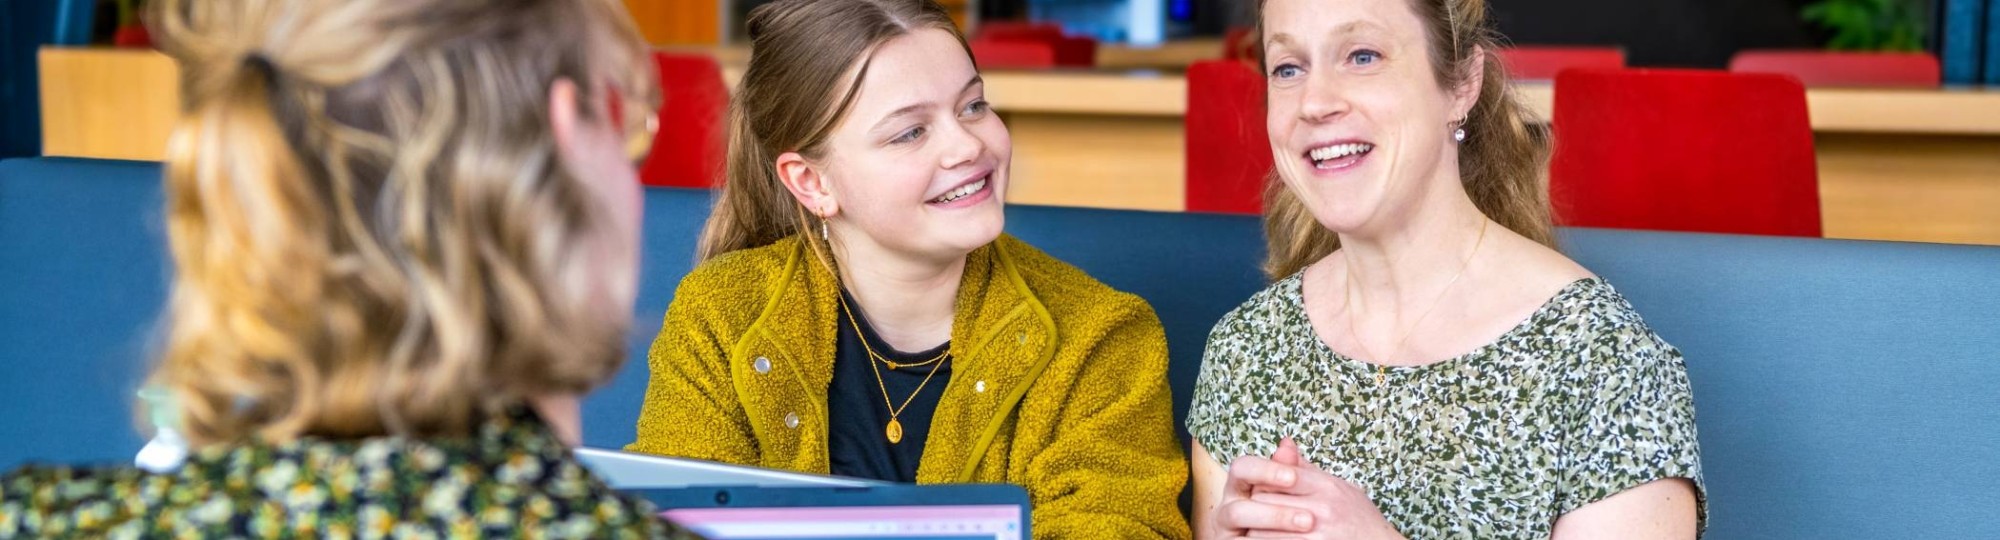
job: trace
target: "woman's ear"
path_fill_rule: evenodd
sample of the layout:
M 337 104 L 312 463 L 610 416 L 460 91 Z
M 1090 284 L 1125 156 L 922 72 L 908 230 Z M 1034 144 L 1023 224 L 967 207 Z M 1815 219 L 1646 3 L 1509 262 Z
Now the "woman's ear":
M 786 152 L 779 155 L 775 162 L 775 168 L 779 179 L 797 200 L 811 213 L 824 218 L 831 218 L 839 212 L 839 204 L 831 189 L 830 183 L 820 167 L 797 152 Z
M 1478 101 L 1482 91 L 1483 87 L 1487 56 L 1490 51 L 1480 46 L 1475 46 L 1465 65 L 1466 77 L 1453 94 L 1454 110 L 1457 114 L 1455 118 L 1461 120 L 1466 119 Z
M 574 81 L 567 78 L 558 78 L 551 84 L 548 94 L 548 113 L 552 134 L 558 150 L 565 158 L 572 158 L 579 141 L 581 116 L 578 99 L 578 88 Z

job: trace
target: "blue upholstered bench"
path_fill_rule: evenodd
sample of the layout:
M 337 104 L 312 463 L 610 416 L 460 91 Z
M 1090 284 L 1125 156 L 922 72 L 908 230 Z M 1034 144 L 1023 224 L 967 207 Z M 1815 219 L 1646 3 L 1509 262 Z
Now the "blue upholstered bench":
M 1657 331 L 1685 351 L 1691 372 L 1712 508 L 1711 538 L 2000 538 L 2000 272 L 2000 248 L 1567 229 L 1564 249 L 1627 294 Z M 167 280 L 157 168 L 154 164 L 58 159 L 0 161 L 0 400 L 0 469 L 35 461 L 127 461 L 143 442 L 132 427 L 130 399 L 148 361 Z M 1017 206 L 1009 209 L 1009 231 L 1115 286 L 1147 298 L 1159 313 L 1169 335 L 1177 416 L 1184 414 L 1207 331 L 1222 314 L 1259 288 L 1260 229 L 1254 218 Z M 646 380 L 643 354 L 681 276 L 688 271 L 709 195 L 702 191 L 648 189 L 644 276 L 631 342 L 633 362 L 585 404 L 587 443 L 617 447 L 630 440 Z

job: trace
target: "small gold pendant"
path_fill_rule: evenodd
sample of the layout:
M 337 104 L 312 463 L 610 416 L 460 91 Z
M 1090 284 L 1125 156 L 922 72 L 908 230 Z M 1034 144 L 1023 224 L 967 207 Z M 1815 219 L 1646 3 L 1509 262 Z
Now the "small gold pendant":
M 903 437 L 903 428 L 898 420 L 892 418 L 888 423 L 885 431 L 888 441 L 892 444 L 900 443 Z
M 900 369 L 902 365 L 892 361 L 890 362 L 886 362 L 891 370 L 895 370 Z

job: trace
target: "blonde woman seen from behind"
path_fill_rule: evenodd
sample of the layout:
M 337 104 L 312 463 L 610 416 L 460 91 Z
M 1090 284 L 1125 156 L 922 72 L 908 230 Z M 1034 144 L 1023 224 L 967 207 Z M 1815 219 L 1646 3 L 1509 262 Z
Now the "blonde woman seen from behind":
M 151 14 L 154 34 L 181 66 L 185 104 L 164 161 L 168 237 L 175 270 L 161 356 L 149 382 L 178 405 L 171 416 L 194 450 L 178 470 L 31 468 L 7 476 L 0 514 L 19 535 L 96 537 L 438 536 L 691 537 L 657 517 L 646 502 L 615 493 L 581 466 L 568 451 L 580 438 L 577 398 L 618 371 L 635 285 L 641 202 L 631 158 L 655 94 L 644 47 L 619 4 L 608 0 L 297 0 L 162 0 Z

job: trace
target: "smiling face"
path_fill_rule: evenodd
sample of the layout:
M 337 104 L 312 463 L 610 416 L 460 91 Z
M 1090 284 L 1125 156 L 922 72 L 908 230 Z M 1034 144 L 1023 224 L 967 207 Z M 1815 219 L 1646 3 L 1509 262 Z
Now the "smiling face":
M 943 260 L 959 257 L 998 238 L 1004 223 L 1003 202 L 1011 157 L 1011 139 L 1006 128 L 984 99 L 984 85 L 963 46 L 949 31 L 924 28 L 883 43 L 872 55 L 851 107 L 830 134 L 815 168 L 838 211 L 831 225 L 841 238 L 854 239 L 857 234 L 889 251 L 919 258 Z
M 1478 88 L 1443 88 L 1436 78 L 1426 28 L 1409 0 L 1269 0 L 1262 14 L 1268 99 L 1267 129 L 1270 133 L 1276 171 L 1288 189 L 1296 193 L 1319 222 L 1335 232 L 1350 233 L 1396 226 L 1395 220 L 1415 215 L 1425 201 L 1441 199 L 1458 188 L 1457 146 L 1450 139 L 1454 121 L 1463 119 Z

